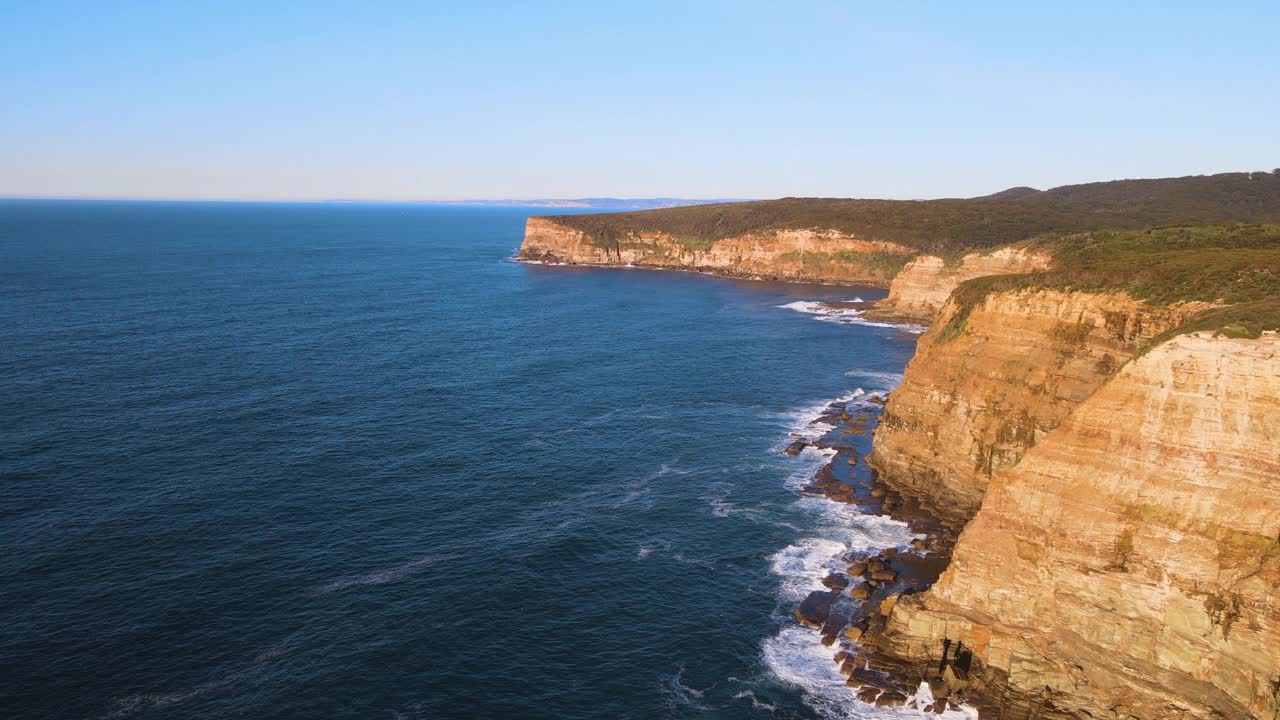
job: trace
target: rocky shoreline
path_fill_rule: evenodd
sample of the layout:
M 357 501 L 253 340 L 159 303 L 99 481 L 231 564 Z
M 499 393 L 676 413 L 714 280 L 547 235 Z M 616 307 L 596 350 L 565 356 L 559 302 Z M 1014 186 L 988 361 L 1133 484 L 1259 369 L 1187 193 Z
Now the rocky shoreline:
M 548 251 L 531 251 L 523 249 L 511 259 L 518 262 L 536 265 L 591 268 L 623 268 L 692 273 L 743 280 L 815 285 L 837 285 L 841 286 L 889 288 L 890 284 L 887 280 L 876 278 L 853 280 L 811 277 L 801 274 L 772 273 L 765 271 L 739 271 L 721 267 L 698 265 L 676 266 L 640 261 L 626 262 L 585 262 L 566 259 Z M 920 317 L 903 315 L 901 322 L 910 322 L 909 318 L 919 321 Z M 875 303 L 863 303 L 869 307 Z
M 968 656 L 963 647 L 947 648 L 933 668 L 908 667 L 875 653 L 874 641 L 899 598 L 926 590 L 935 583 L 949 563 L 956 536 L 916 502 L 879 484 L 865 457 L 888 394 L 834 401 L 809 427 L 825 431 L 819 436 L 803 432 L 793 433 L 794 440 L 783 449 L 782 453 L 793 458 L 808 448 L 835 451 L 830 460 L 801 491 L 853 506 L 869 515 L 883 515 L 905 523 L 916 537 L 908 547 L 890 547 L 868 552 L 851 551 L 838 557 L 845 569 L 832 571 L 821 581 L 825 589 L 812 591 L 794 610 L 795 621 L 818 631 L 818 642 L 836 649 L 833 657 L 853 694 L 861 701 L 883 707 L 910 707 L 932 713 L 960 710 L 966 699 Z M 921 681 L 928 683 L 934 701 L 923 704 L 915 697 Z

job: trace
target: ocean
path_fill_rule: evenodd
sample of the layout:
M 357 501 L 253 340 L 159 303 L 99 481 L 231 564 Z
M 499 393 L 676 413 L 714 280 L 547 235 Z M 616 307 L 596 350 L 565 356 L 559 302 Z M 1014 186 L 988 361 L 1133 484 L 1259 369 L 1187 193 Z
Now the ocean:
M 878 710 L 852 700 L 816 631 L 798 626 L 791 612 L 825 573 L 824 564 L 848 547 L 904 545 L 913 537 L 904 525 L 798 491 L 828 457 L 812 448 L 791 459 L 780 450 L 834 399 L 892 389 L 913 351 L 917 334 L 817 311 L 814 301 L 882 298 L 884 290 L 737 280 L 680 272 L 525 265 L 511 261 L 531 209 L 373 205 L 5 201 L 0 213 L 0 716 L 15 718 L 917 718 L 917 712 Z

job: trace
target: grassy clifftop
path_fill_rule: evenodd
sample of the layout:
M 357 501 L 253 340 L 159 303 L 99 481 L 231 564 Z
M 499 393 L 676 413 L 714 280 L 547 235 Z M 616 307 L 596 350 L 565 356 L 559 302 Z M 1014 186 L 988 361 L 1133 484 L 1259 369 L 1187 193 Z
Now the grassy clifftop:
M 1123 292 L 1150 303 L 1163 305 L 1194 301 L 1228 305 L 1202 314 L 1177 331 L 1213 330 L 1244 337 L 1255 337 L 1264 330 L 1280 330 L 1280 224 L 1227 224 L 1169 227 L 1142 231 L 1112 230 L 1038 238 L 1028 245 L 1049 250 L 1055 258 L 1055 269 L 1030 274 L 987 276 L 962 283 L 951 297 L 959 307 L 942 333 L 948 337 L 960 332 L 970 310 L 991 293 L 1030 288 L 1043 288 L 1089 292 Z
M 752 232 L 786 229 L 829 228 L 860 236 L 865 239 L 890 241 L 932 253 L 947 254 L 1016 242 L 1047 233 L 1070 233 L 1103 228 L 1142 228 L 1167 225 L 1221 222 L 1280 222 L 1280 172 L 1239 173 L 1146 180 L 1127 180 L 1066 186 L 1044 191 L 1018 187 L 983 198 L 920 201 L 796 198 L 607 214 L 555 216 L 556 222 L 583 231 L 593 244 L 614 248 L 632 232 L 664 232 L 692 249 L 704 249 L 716 240 Z

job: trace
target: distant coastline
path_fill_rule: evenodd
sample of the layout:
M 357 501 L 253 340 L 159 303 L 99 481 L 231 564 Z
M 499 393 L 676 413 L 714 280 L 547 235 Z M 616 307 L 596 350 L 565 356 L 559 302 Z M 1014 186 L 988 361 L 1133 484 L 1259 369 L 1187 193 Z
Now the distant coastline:
M 172 198 L 148 197 L 4 196 L 0 196 L 0 202 L 22 202 L 179 203 L 295 204 L 374 205 L 468 206 L 485 207 L 519 207 L 565 209 L 603 209 L 619 211 L 662 209 L 726 203 L 747 202 L 751 199 L 619 198 L 524 199 L 405 200 L 340 198 L 317 199 L 245 198 Z
M 738 202 L 744 202 L 750 200 L 743 198 L 704 199 L 670 198 L 596 198 L 559 199 L 504 199 L 482 200 L 478 199 L 443 201 L 421 201 L 420 204 L 439 205 L 459 205 L 558 208 L 598 208 L 643 210 Z

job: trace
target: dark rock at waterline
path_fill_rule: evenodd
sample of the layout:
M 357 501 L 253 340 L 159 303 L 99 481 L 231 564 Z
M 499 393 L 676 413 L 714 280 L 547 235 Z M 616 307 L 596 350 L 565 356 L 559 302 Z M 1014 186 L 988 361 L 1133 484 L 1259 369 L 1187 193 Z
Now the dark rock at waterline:
M 838 591 L 842 590 L 848 586 L 849 580 L 846 576 L 834 573 L 828 575 L 822 580 L 822 584 L 830 589 Z
M 784 455 L 791 457 L 797 457 L 810 443 L 806 440 L 796 440 L 789 444 L 783 451 Z
M 795 612 L 795 616 L 798 622 L 811 627 L 822 628 L 826 623 L 831 613 L 833 604 L 839 596 L 839 591 L 813 591 L 800 603 Z
M 873 586 L 869 583 L 864 582 L 853 588 L 849 593 L 851 597 L 861 600 L 865 600 L 870 597 L 873 589 Z
M 896 690 L 886 690 L 876 698 L 875 704 L 880 707 L 900 707 L 904 705 L 909 698 L 906 694 Z

